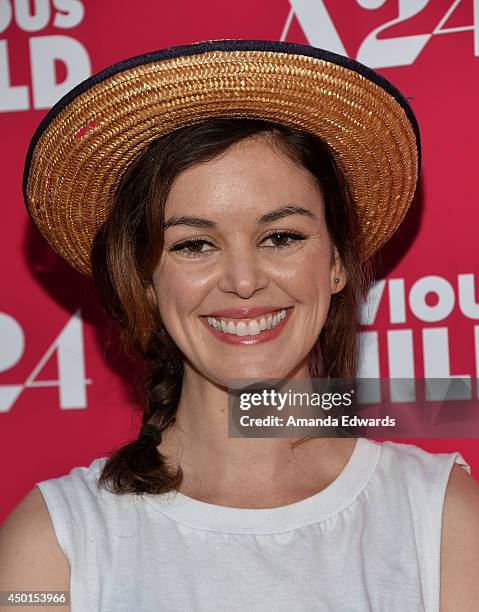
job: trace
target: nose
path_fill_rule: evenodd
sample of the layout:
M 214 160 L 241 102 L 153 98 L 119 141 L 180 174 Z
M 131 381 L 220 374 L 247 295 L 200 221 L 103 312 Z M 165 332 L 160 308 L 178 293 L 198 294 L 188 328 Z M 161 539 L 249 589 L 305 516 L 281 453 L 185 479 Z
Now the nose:
M 258 290 L 266 287 L 269 282 L 269 277 L 262 260 L 261 254 L 257 252 L 254 248 L 245 247 L 243 248 L 236 248 L 234 252 L 224 253 L 223 252 L 220 265 L 218 286 L 220 290 L 226 293 L 235 293 L 243 298 L 248 298 Z

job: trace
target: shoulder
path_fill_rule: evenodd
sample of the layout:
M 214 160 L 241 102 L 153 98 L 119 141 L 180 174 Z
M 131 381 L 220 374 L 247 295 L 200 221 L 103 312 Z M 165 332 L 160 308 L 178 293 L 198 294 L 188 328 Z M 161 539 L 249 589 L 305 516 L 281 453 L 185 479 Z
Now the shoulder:
M 477 610 L 477 602 L 479 598 L 479 518 L 479 483 L 459 465 L 455 464 L 452 468 L 447 486 L 444 503 L 441 545 L 441 612 L 446 612 L 458 610 L 467 611 Z
M 11 590 L 51 590 L 68 591 L 70 572 L 69 564 L 58 543 L 48 509 L 39 488 L 35 486 L 18 504 L 7 517 L 0 529 L 0 591 Z
M 439 527 L 442 520 L 442 516 L 444 497 L 452 467 L 457 460 L 459 470 L 464 471 L 460 464 L 469 469 L 467 464 L 459 453 L 443 453 L 431 452 L 413 444 L 385 441 L 379 444 L 381 448 L 378 465 L 378 471 L 382 476 L 382 484 L 394 493 L 407 496 L 409 506 L 422 515 L 427 507 L 430 522 L 434 513 L 434 523 Z

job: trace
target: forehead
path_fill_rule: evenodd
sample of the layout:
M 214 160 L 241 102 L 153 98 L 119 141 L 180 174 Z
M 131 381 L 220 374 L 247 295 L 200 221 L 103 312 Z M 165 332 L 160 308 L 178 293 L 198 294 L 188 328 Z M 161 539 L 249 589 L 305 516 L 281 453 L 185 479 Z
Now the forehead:
M 271 141 L 271 137 L 260 137 L 249 138 L 236 143 L 212 160 L 195 164 L 182 172 L 175 178 L 166 201 L 165 216 L 182 213 L 207 215 L 211 218 L 216 215 L 232 214 L 237 211 L 257 215 L 259 211 L 292 203 L 303 206 L 322 207 L 322 197 L 320 188 L 315 179 L 309 171 L 288 157 L 278 144 Z

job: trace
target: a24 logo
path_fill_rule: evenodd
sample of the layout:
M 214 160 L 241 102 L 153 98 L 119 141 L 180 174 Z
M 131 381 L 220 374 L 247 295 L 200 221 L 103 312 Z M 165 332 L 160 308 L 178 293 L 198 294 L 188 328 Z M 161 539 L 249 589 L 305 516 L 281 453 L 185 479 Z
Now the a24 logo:
M 396 0 L 398 7 L 397 17 L 377 27 L 366 36 L 360 46 L 355 59 L 372 68 L 382 68 L 413 64 L 434 35 L 457 33 L 463 31 L 472 31 L 474 40 L 474 54 L 479 57 L 479 0 L 453 0 L 445 10 L 441 18 L 429 32 L 405 36 L 387 37 L 387 30 L 418 15 L 429 5 L 432 0 Z M 345 56 L 349 55 L 338 30 L 328 11 L 324 0 L 290 0 L 291 9 L 284 25 L 281 40 L 286 39 L 293 15 L 297 18 L 307 39 L 310 44 Z M 473 3 L 473 24 L 457 27 L 443 27 L 462 2 Z M 355 0 L 361 8 L 368 10 L 378 9 L 392 0 Z
M 59 404 L 62 409 L 87 408 L 86 385 L 91 384 L 91 380 L 85 378 L 84 340 L 81 315 L 78 309 L 53 341 L 31 372 L 21 384 L 0 384 L 0 413 L 8 412 L 25 389 L 36 387 L 57 387 L 59 394 Z M 18 363 L 23 356 L 25 345 L 24 333 L 19 323 L 10 315 L 0 312 L 0 337 L 2 341 L 0 349 L 0 372 L 6 371 Z M 58 376 L 56 380 L 37 380 L 37 376 L 45 365 L 54 354 L 56 354 Z

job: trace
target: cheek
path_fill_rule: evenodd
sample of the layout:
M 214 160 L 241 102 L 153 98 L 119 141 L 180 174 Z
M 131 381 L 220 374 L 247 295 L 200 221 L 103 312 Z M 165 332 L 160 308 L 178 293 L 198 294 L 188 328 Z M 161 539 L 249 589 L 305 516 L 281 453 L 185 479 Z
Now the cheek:
M 187 306 L 188 298 L 191 293 L 188 289 L 187 284 L 182 282 L 178 276 L 163 273 L 160 280 L 154 281 L 154 288 L 157 299 L 158 306 L 160 314 L 164 322 L 168 320 L 173 312 L 177 312 L 179 308 Z
M 317 259 L 310 259 L 299 268 L 294 276 L 291 276 L 292 292 L 300 304 L 303 317 L 300 319 L 303 326 L 310 331 L 311 335 L 315 336 L 319 334 L 326 321 L 331 302 L 330 270 L 328 265 Z
M 300 300 L 302 295 L 305 301 L 313 300 L 318 300 L 322 303 L 329 298 L 330 290 L 330 270 L 327 264 L 322 263 L 320 258 L 309 258 L 305 261 L 302 261 L 297 265 L 290 269 L 285 279 L 290 287 L 297 295 Z

